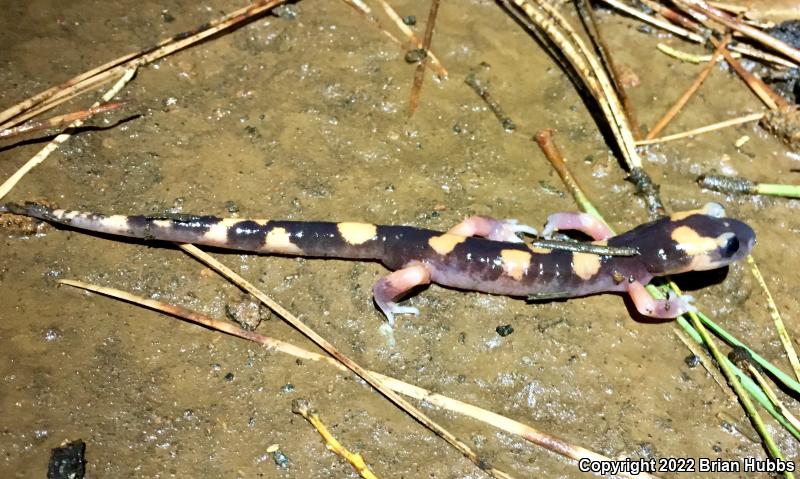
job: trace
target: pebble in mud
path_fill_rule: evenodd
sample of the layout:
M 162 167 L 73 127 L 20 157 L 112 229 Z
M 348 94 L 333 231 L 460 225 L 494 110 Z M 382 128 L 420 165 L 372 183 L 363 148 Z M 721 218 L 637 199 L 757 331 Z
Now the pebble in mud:
M 289 467 L 290 462 L 288 457 L 280 450 L 279 445 L 275 444 L 267 447 L 267 452 L 272 456 L 273 460 L 278 467 L 285 468 Z
M 84 456 L 86 447 L 85 443 L 80 439 L 73 442 L 67 442 L 56 448 L 52 449 L 47 474 L 48 479 L 80 479 L 84 477 L 86 460 Z
M 281 18 L 288 20 L 293 20 L 297 18 L 298 14 L 297 8 L 291 4 L 286 5 L 281 5 L 277 7 L 272 10 L 275 15 Z
M 406 53 L 405 57 L 405 61 L 410 64 L 419 63 L 426 55 L 425 49 L 416 49 L 410 51 Z
M 691 354 L 693 355 L 688 355 L 684 360 L 685 364 L 690 368 L 694 368 L 700 364 L 700 359 L 697 355 Z
M 0 216 L 0 228 L 6 229 L 9 234 L 17 236 L 30 236 L 42 233 L 47 226 L 47 224 L 33 218 L 7 213 L 2 213 Z
M 286 393 L 294 392 L 295 388 L 294 384 L 290 383 L 288 383 L 281 387 L 281 392 Z
M 271 313 L 268 308 L 264 307 L 261 303 L 250 295 L 241 297 L 238 301 L 232 303 L 226 304 L 225 308 L 226 316 L 231 320 L 237 323 L 244 329 L 248 331 L 254 331 L 262 321 L 268 319 Z
M 498 335 L 502 336 L 500 337 L 505 337 L 513 333 L 514 329 L 510 324 L 509 325 L 505 325 L 497 326 L 495 329 Z
M 230 200 L 225 202 L 225 208 L 228 213 L 234 214 L 239 212 L 240 211 L 239 207 L 234 201 Z
M 62 333 L 59 329 L 55 328 L 50 328 L 43 332 L 43 338 L 48 342 L 53 342 L 58 341 L 62 337 Z
M 14 236 L 31 236 L 43 233 L 49 225 L 46 223 L 35 218 L 7 213 L 0 213 L 0 228 L 5 229 L 6 232 Z M 34 202 L 50 208 L 57 208 L 54 203 L 44 200 Z

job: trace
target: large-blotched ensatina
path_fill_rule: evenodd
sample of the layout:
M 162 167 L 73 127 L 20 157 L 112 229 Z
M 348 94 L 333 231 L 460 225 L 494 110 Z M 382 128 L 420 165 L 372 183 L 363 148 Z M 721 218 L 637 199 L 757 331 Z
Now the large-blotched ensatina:
M 414 287 L 432 282 L 446 286 L 489 293 L 542 299 L 575 297 L 603 292 L 628 292 L 640 314 L 660 318 L 673 318 L 692 309 L 688 295 L 656 301 L 643 288 L 653 277 L 722 267 L 747 255 L 755 244 L 754 230 L 742 222 L 724 217 L 722 206 L 712 203 L 700 210 L 674 214 L 639 226 L 616 237 L 593 216 L 577 213 L 558 213 L 549 217 L 544 233 L 569 229 L 582 231 L 592 237 L 596 244 L 635 248 L 640 254 L 631 256 L 613 256 L 531 247 L 517 237 L 517 232 L 530 232 L 531 228 L 512 222 L 477 216 L 466 219 L 446 233 L 406 226 L 387 226 L 356 222 L 312 222 L 236 219 L 189 215 L 143 216 L 106 215 L 48 208 L 36 203 L 0 205 L 0 211 L 30 216 L 79 229 L 137 238 L 199 244 L 253 252 L 315 257 L 378 260 L 394 272 L 378 280 L 373 289 L 375 302 L 392 324 L 395 314 L 418 313 L 416 308 L 398 305 L 396 301 Z

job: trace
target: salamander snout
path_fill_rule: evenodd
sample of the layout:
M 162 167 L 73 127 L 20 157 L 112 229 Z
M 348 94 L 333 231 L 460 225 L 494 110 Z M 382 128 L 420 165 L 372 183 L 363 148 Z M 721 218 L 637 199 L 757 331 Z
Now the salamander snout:
M 747 256 L 755 245 L 756 240 L 754 231 L 746 224 L 740 221 L 732 219 L 727 219 L 722 222 L 727 223 L 727 227 L 730 231 L 721 234 L 718 241 L 719 245 L 717 255 L 720 261 L 734 262 Z
M 746 257 L 754 247 L 756 239 L 754 231 L 746 224 L 738 220 L 727 218 L 716 218 L 708 216 L 698 217 L 699 215 L 689 219 L 685 222 L 677 224 L 671 235 L 678 258 L 683 255 L 683 261 L 678 261 L 682 266 L 671 272 L 696 271 L 710 270 L 722 267 Z

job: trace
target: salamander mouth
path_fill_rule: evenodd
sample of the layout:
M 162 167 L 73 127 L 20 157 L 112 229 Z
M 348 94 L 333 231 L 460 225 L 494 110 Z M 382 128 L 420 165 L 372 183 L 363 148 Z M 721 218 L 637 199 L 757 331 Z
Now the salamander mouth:
M 740 246 L 737 252 L 733 254 L 734 261 L 745 257 L 750 254 L 756 243 L 756 236 L 754 231 L 749 226 L 742 222 L 734 220 L 730 220 L 732 228 L 735 235 L 738 240 Z

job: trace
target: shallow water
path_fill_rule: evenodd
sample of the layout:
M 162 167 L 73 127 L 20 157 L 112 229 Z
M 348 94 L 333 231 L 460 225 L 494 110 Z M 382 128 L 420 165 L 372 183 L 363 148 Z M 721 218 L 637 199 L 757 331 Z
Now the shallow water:
M 616 230 L 629 229 L 648 217 L 572 83 L 540 46 L 493 2 L 477 1 L 442 3 L 433 48 L 451 74 L 443 83 L 426 74 L 419 110 L 409 121 L 407 108 L 414 67 L 404 62 L 404 53 L 342 2 L 300 2 L 292 7 L 297 18 L 268 16 L 142 69 L 121 94 L 126 109 L 92 121 L 98 127 L 75 136 L 21 182 L 6 199 L 17 201 L 46 198 L 62 207 L 121 213 L 172 211 L 228 215 L 232 201 L 241 217 L 354 220 L 446 229 L 470 214 L 488 214 L 541 226 L 549 213 L 576 207 L 530 137 L 549 127 L 587 193 Z M 90 477 L 356 477 L 350 466 L 325 449 L 317 433 L 290 410 L 293 398 L 309 399 L 341 442 L 363 454 L 379 477 L 483 477 L 471 463 L 349 374 L 277 353 L 146 310 L 55 284 L 58 278 L 75 278 L 162 299 L 223 319 L 226 305 L 241 300 L 239 291 L 173 246 L 124 241 L 48 227 L 43 235 L 28 238 L 3 230 L 0 274 L 0 409 L 3 413 L 0 466 L 6 477 L 42 477 L 51 449 L 66 439 L 85 439 Z M 430 287 L 408 301 L 422 310 L 419 317 L 400 317 L 392 342 L 378 331 L 383 321 L 371 302 L 371 286 L 386 271 L 379 264 L 225 254 L 220 257 L 362 365 L 400 379 L 487 408 L 611 457 L 765 457 L 738 405 L 701 367 L 691 368 L 683 361 L 690 353 L 673 332 L 673 324 L 633 320 L 622 297 L 610 295 L 533 305 L 515 299 Z M 239 6 L 225 2 L 71 2 L 63 5 L 39 0 L 8 3 L 0 19 L 2 108 L 97 65 L 214 18 Z M 712 200 L 723 203 L 731 215 L 751 223 L 760 238 L 754 254 L 793 334 L 800 304 L 794 291 L 800 266 L 798 201 L 729 197 L 696 188 L 695 175 L 714 169 L 767 182 L 796 182 L 798 163 L 779 142 L 753 124 L 648 149 L 644 161 L 670 210 L 692 209 Z M 618 62 L 628 65 L 642 82 L 630 92 L 642 125 L 652 125 L 699 72 L 700 66 L 682 64 L 655 51 L 657 41 L 699 54 L 700 49 L 666 36 L 639 32 L 636 22 L 603 12 L 598 15 Z M 698 306 L 765 356 L 788 370 L 766 311 L 764 297 L 746 267 L 738 263 L 726 273 L 693 277 Z M 518 477 L 585 477 L 575 465 L 547 451 L 472 420 L 423 407 L 492 463 Z M 677 132 L 761 109 L 760 103 L 738 79 L 720 68 L 665 133 Z M 518 127 L 509 134 L 463 79 L 476 71 Z M 1 143 L 0 178 L 6 178 L 43 146 L 41 142 Z M 300 334 L 273 316 L 258 331 L 316 351 Z M 392 2 L 402 15 L 417 15 L 421 36 L 428 3 Z M 770 419 L 766 420 L 788 458 L 797 459 L 797 444 Z M 277 443 L 291 464 L 279 469 L 265 450 Z M 494 328 L 509 324 L 515 332 L 502 339 Z M 739 149 L 733 143 L 744 134 L 751 140 Z M 732 416 L 745 435 L 726 426 Z M 727 479 L 737 474 L 703 474 Z

